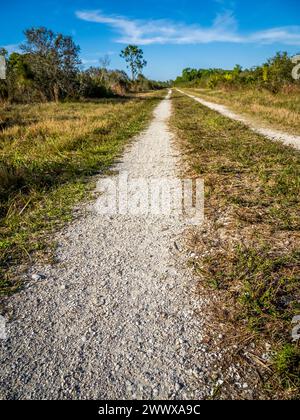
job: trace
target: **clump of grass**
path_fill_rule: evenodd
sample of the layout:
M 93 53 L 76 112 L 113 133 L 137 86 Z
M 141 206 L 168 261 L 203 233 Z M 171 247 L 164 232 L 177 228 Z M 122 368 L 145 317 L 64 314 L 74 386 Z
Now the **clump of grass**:
M 263 249 L 238 249 L 235 267 L 236 271 L 243 279 L 243 286 L 240 299 L 246 319 L 248 319 L 250 325 L 255 327 L 258 331 L 264 331 L 267 327 L 270 334 L 273 330 L 273 336 L 277 339 L 283 338 L 281 329 L 285 329 L 288 340 L 290 333 L 290 322 L 297 310 L 299 279 L 297 272 L 300 268 L 300 256 L 299 252 L 291 253 L 286 255 L 282 254 L 277 255 L 272 253 L 267 247 Z M 284 326 L 278 328 L 280 322 L 284 322 Z
M 204 268 L 195 267 L 209 285 L 218 290 L 225 291 L 234 295 L 239 306 L 239 319 L 245 320 L 249 328 L 258 332 L 264 332 L 276 339 L 280 340 L 284 337 L 289 340 L 291 320 L 298 309 L 300 260 L 300 253 L 296 251 L 287 254 L 277 253 L 268 244 L 260 245 L 253 244 L 252 246 L 238 245 L 229 251 L 222 251 L 203 258 L 201 262 Z
M 274 365 L 281 381 L 283 386 L 290 389 L 295 389 L 295 392 L 299 391 L 300 387 L 300 349 L 295 345 L 290 344 L 286 344 L 278 351 L 274 357 Z
M 215 289 L 219 294 L 228 315 L 228 321 L 234 323 L 235 328 L 248 329 L 250 338 L 255 334 L 257 340 L 270 343 L 275 354 L 285 347 L 296 350 L 296 345 L 291 342 L 291 320 L 299 312 L 300 248 L 300 219 L 299 215 L 300 195 L 300 155 L 298 151 L 255 134 L 244 126 L 202 106 L 189 98 L 176 94 L 174 101 L 174 114 L 172 122 L 176 128 L 189 168 L 189 176 L 204 178 L 205 185 L 205 203 L 206 223 L 191 245 L 199 257 L 193 264 L 200 277 L 202 283 Z M 280 381 L 283 386 L 295 383 L 294 367 L 289 370 L 287 363 L 284 375 L 291 380 Z M 275 362 L 273 368 L 279 379 L 281 375 Z M 295 386 L 293 388 L 290 395 L 296 395 Z
M 48 246 L 48 234 L 70 219 L 74 204 L 85 197 L 93 185 L 90 175 L 106 172 L 115 159 L 121 152 L 126 142 L 144 128 L 160 95 L 149 94 L 125 99 L 113 99 L 79 103 L 72 103 L 25 105 L 11 105 L 0 108 L 0 121 L 6 122 L 0 134 L 0 295 L 6 295 L 16 290 L 19 285 L 10 272 L 11 267 L 25 261 L 30 261 L 33 252 L 41 251 Z

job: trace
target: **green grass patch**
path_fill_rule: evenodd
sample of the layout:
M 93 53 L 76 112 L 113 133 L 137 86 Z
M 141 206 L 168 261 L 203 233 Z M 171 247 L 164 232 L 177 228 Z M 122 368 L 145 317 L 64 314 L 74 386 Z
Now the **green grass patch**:
M 283 386 L 286 388 L 290 388 L 299 389 L 300 387 L 300 349 L 295 346 L 290 344 L 286 344 L 278 351 L 274 357 L 274 365 L 278 373 Z

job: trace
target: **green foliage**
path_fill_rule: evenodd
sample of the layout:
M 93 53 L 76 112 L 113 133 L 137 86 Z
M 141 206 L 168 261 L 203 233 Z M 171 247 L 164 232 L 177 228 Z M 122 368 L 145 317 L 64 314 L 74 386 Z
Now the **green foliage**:
M 26 42 L 20 47 L 25 53 L 26 60 L 32 72 L 35 84 L 40 88 L 44 95 L 46 100 L 53 100 L 57 101 L 61 98 L 73 95 L 75 88 L 75 80 L 80 62 L 79 55 L 80 48 L 74 42 L 70 36 L 65 36 L 59 33 L 56 33 L 44 27 L 32 28 L 25 30 Z
M 23 102 L 41 98 L 42 99 L 41 91 L 37 86 L 34 81 L 34 74 L 31 69 L 29 62 L 30 62 L 30 57 L 26 54 L 12 53 L 9 57 L 7 67 L 7 79 L 8 99 L 13 102 Z
M 286 52 L 282 53 L 277 53 L 273 58 L 269 59 L 267 63 L 264 65 L 268 70 L 268 76 L 266 82 L 266 87 L 270 90 L 275 92 L 279 91 L 281 87 L 287 84 L 291 84 L 295 82 L 292 76 L 292 70 L 294 65 L 290 58 Z

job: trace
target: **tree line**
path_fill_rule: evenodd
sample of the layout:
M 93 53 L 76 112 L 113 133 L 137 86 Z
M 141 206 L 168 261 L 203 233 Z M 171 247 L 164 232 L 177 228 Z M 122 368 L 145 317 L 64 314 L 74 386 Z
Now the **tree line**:
M 99 98 L 125 94 L 131 91 L 143 91 L 164 88 L 168 83 L 149 80 L 141 73 L 147 63 L 143 57 L 143 52 L 138 46 L 130 45 L 123 50 L 120 55 L 124 58 L 131 73 L 131 79 L 125 71 L 109 69 L 110 61 L 108 57 L 101 59 L 98 66 L 82 70 L 80 56 L 80 47 L 74 43 L 72 38 L 43 27 L 38 28 L 31 28 L 24 31 L 25 41 L 20 47 L 20 52 L 14 52 L 9 55 L 5 48 L 0 48 L 0 55 L 4 56 L 7 64 L 6 79 L 0 81 L 0 100 L 12 102 L 22 102 L 57 101 L 65 99 Z
M 206 88 L 225 88 L 229 89 L 248 88 L 266 89 L 274 93 L 286 90 L 287 91 L 300 88 L 300 81 L 293 78 L 292 74 L 295 64 L 287 52 L 278 52 L 275 56 L 269 59 L 263 65 L 254 67 L 249 69 L 243 69 L 240 65 L 236 65 L 233 70 L 215 69 L 217 68 L 207 69 L 199 69 L 185 68 L 182 73 L 175 81 L 175 85 L 180 86 L 196 86 Z

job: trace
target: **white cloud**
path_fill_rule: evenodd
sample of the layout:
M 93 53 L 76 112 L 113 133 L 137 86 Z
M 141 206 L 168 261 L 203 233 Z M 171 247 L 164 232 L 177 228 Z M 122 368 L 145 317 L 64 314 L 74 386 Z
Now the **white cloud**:
M 232 12 L 226 12 L 222 15 L 218 15 L 210 27 L 205 27 L 197 25 L 178 23 L 166 19 L 154 20 L 137 20 L 115 15 L 111 16 L 106 16 L 100 10 L 92 11 L 77 11 L 76 16 L 80 19 L 85 21 L 98 23 L 107 25 L 114 29 L 119 35 L 115 42 L 126 44 L 130 43 L 139 45 L 162 44 L 195 44 L 217 42 L 245 43 L 249 42 L 256 43 L 272 43 L 277 42 L 289 45 L 300 45 L 300 26 L 296 26 L 270 29 L 246 35 L 239 34 L 237 22 Z

